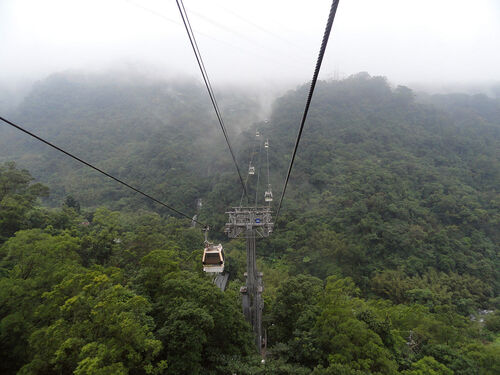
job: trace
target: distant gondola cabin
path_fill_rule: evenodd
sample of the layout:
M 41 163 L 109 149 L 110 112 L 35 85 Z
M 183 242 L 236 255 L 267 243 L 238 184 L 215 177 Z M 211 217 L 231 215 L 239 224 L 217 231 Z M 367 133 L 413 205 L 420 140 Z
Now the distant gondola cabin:
M 273 191 L 269 190 L 265 192 L 265 202 L 271 202 L 273 201 L 273 197 L 272 192 Z
M 203 271 L 205 272 L 218 273 L 222 273 L 224 270 L 224 263 L 225 257 L 222 245 L 220 244 L 218 245 L 208 244 L 204 250 L 202 262 L 203 266 Z

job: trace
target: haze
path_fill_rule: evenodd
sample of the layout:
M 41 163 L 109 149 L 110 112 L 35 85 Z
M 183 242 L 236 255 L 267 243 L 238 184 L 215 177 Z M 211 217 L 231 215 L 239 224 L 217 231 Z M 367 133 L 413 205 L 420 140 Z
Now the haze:
M 42 78 L 54 72 L 70 70 L 85 71 L 101 71 L 109 69 L 133 69 L 168 76 L 184 75 L 201 78 L 174 0 L 44 0 L 1 0 L 0 5 L 0 85 L 11 87 Z M 342 77 L 364 70 L 373 75 L 383 75 L 396 84 L 409 84 L 416 82 L 440 85 L 456 83 L 500 81 L 500 25 L 500 2 L 493 0 L 425 0 L 417 1 L 395 0 L 341 0 L 320 78 Z M 226 83 L 265 85 L 269 87 L 303 83 L 311 78 L 331 0 L 302 1 L 268 0 L 243 1 L 239 0 L 184 0 L 214 87 Z

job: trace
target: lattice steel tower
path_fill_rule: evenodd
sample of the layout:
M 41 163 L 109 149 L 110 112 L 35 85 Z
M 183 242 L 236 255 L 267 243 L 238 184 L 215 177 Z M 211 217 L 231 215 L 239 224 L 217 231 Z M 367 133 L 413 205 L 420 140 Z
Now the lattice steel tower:
M 260 353 L 263 347 L 262 334 L 262 312 L 264 304 L 262 297 L 263 288 L 262 273 L 257 271 L 256 260 L 256 237 L 268 237 L 272 232 L 274 223 L 272 222 L 271 209 L 268 207 L 235 207 L 232 211 L 226 212 L 229 216 L 229 221 L 225 227 L 225 231 L 230 238 L 246 238 L 247 263 L 246 282 L 246 286 L 241 287 L 243 313 L 247 321 L 252 325 L 255 339 L 255 343 Z

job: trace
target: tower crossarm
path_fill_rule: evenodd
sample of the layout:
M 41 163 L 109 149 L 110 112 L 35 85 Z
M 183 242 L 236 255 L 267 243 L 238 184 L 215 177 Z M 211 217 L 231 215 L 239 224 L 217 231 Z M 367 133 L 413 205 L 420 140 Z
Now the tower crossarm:
M 235 207 L 230 211 L 226 212 L 229 216 L 228 221 L 225 226 L 225 231 L 230 238 L 246 237 L 247 230 L 256 230 L 257 234 L 262 237 L 268 237 L 273 230 L 274 224 L 272 220 L 271 208 L 267 207 Z

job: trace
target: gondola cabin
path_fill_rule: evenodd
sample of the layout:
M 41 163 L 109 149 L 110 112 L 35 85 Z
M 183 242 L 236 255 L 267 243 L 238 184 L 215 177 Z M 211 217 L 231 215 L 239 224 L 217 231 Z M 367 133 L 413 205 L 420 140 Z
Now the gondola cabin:
M 225 257 L 222 245 L 221 244 L 215 245 L 211 244 L 207 244 L 204 250 L 202 262 L 203 266 L 203 271 L 211 273 L 222 273 L 224 270 L 224 263 Z
M 273 197 L 272 192 L 273 191 L 269 190 L 265 192 L 264 196 L 265 202 L 271 202 L 273 201 Z
M 250 166 L 249 169 L 249 170 L 248 174 L 250 175 L 254 175 L 255 173 L 255 168 L 254 166 Z

